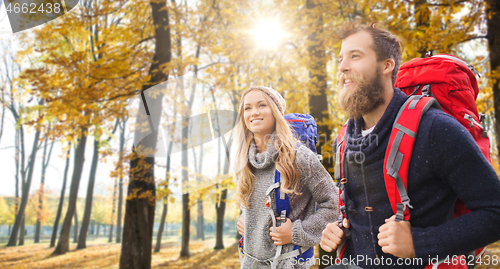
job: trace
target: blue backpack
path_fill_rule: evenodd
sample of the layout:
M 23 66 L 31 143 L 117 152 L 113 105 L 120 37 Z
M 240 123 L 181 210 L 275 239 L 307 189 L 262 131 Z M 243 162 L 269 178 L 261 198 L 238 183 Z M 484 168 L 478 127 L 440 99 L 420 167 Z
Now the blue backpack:
M 297 139 L 315 153 L 317 153 L 316 147 L 317 139 L 317 125 L 314 118 L 310 114 L 291 113 L 284 115 L 285 120 L 289 123 L 292 132 Z M 283 198 L 280 194 L 280 189 L 281 188 L 277 187 L 275 193 L 275 198 L 277 211 L 279 216 L 281 212 L 285 211 L 287 217 L 289 214 L 291 209 L 288 195 L 286 193 Z M 280 172 L 277 169 L 275 172 L 275 183 L 279 183 L 281 178 Z M 297 149 L 300 145 L 300 143 L 297 143 Z
M 291 113 L 284 115 L 285 120 L 289 123 L 291 129 L 297 139 L 315 153 L 317 153 L 316 147 L 317 139 L 317 125 L 314 118 L 308 114 Z
M 315 120 L 310 114 L 291 113 L 285 115 L 284 118 L 289 124 L 293 134 L 301 143 L 317 154 L 316 146 L 317 142 L 317 125 Z M 279 186 L 275 191 L 275 195 L 276 207 L 278 212 L 286 211 L 286 216 L 289 215 L 291 208 L 288 194 L 284 194 L 285 199 L 281 199 Z M 296 259 L 302 262 L 308 260 L 314 256 L 314 249 L 312 246 L 304 252 L 302 252 L 299 246 L 295 245 L 293 250 L 297 250 L 302 254 L 295 257 Z M 275 174 L 275 183 L 279 183 L 281 178 L 280 172 L 276 169 Z M 301 145 L 298 142 L 297 148 Z M 322 155 L 318 155 L 319 158 Z
M 315 153 L 317 154 L 316 146 L 317 140 L 317 125 L 313 117 L 309 114 L 292 113 L 284 115 L 284 117 L 289 124 L 293 134 L 300 142 L 297 143 L 297 149 L 302 143 Z M 273 217 L 275 213 L 280 216 L 283 224 L 289 214 L 290 214 L 291 208 L 288 194 L 280 192 L 280 185 L 281 175 L 279 171 L 275 169 L 275 182 L 268 190 L 268 199 L 266 199 L 266 203 Z M 268 262 L 275 268 L 279 260 L 294 256 L 299 262 L 304 262 L 310 259 L 314 256 L 314 247 L 311 247 L 304 251 L 303 251 L 301 246 L 294 245 L 293 251 L 288 253 L 281 254 L 282 246 L 278 246 L 275 258 Z M 274 189 L 275 191 L 275 199 L 277 212 L 273 212 L 270 202 L 270 192 Z M 243 250 L 243 236 L 239 242 L 239 247 L 240 261 L 245 254 Z M 273 227 L 276 227 L 276 218 L 272 217 Z M 320 159 L 321 155 L 317 155 Z

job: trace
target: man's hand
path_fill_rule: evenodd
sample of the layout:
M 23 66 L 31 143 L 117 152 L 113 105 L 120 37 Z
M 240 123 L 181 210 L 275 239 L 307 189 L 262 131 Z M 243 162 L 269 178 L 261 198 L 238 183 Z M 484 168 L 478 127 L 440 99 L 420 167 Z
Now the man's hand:
M 244 217 L 241 217 L 238 222 L 237 224 L 237 228 L 238 232 L 241 236 L 244 236 Z
M 291 219 L 287 218 L 285 223 L 279 227 L 276 227 L 276 233 L 272 232 L 273 228 L 271 226 L 270 230 L 270 234 L 273 240 L 275 245 L 284 245 L 292 243 L 292 224 Z M 276 218 L 279 219 L 279 217 Z
M 330 252 L 337 249 L 340 244 L 342 243 L 345 238 L 343 230 L 338 226 L 339 222 L 337 220 L 336 222 L 328 224 L 325 228 L 322 233 L 322 237 L 320 243 L 321 248 L 326 251 Z M 349 228 L 350 224 L 348 220 L 344 218 L 343 223 L 343 227 L 348 228 Z
M 411 225 L 409 221 L 403 221 L 399 222 L 395 221 L 395 214 L 390 218 L 385 220 L 386 223 L 382 225 L 379 229 L 378 240 L 379 238 L 378 244 L 382 247 L 382 251 L 385 253 L 391 254 L 397 257 L 404 258 L 415 258 L 415 253 L 411 231 Z

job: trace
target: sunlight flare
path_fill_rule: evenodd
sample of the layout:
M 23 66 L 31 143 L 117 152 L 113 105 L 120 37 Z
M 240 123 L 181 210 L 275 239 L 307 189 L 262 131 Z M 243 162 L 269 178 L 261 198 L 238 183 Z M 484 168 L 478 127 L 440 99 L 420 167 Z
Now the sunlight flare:
M 262 20 L 258 21 L 254 29 L 250 31 L 256 42 L 258 48 L 265 49 L 277 49 L 280 45 L 286 35 L 277 19 L 276 20 L 266 19 L 268 20 Z

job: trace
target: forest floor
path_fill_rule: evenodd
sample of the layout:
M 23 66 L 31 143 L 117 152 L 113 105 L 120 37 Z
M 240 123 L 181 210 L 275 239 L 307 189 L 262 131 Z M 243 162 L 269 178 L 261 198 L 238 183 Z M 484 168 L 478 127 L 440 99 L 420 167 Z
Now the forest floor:
M 55 248 L 50 248 L 48 243 L 33 244 L 17 247 L 0 247 L 0 268 L 4 269 L 11 268 L 43 269 L 62 268 L 118 268 L 121 248 L 121 244 L 98 242 L 89 242 L 86 249 L 80 250 L 76 250 L 76 244 L 70 244 L 70 251 L 64 255 L 56 256 L 50 256 Z M 215 242 L 212 238 L 204 241 L 198 240 L 194 240 L 190 241 L 190 247 L 191 257 L 183 259 L 179 258 L 180 246 L 179 242 L 167 242 L 163 244 L 159 253 L 153 253 L 152 258 L 152 268 L 239 268 L 239 258 L 235 239 L 224 239 L 225 249 L 217 251 L 213 249 Z
M 44 243 L 27 245 L 18 247 L 0 247 L 0 268 L 38 268 L 42 269 L 63 268 L 118 268 L 119 260 L 120 256 L 121 244 L 114 244 L 96 241 L 98 242 L 88 243 L 87 248 L 83 250 L 75 250 L 77 244 L 70 244 L 70 251 L 64 255 L 56 256 L 50 256 L 55 248 L 48 248 L 49 245 Z M 191 256 L 188 258 L 179 258 L 180 246 L 178 242 L 167 242 L 163 244 L 159 253 L 153 253 L 152 262 L 152 268 L 239 268 L 239 258 L 235 239 L 226 238 L 224 242 L 226 249 L 217 251 L 213 249 L 214 243 L 213 239 L 203 241 L 199 240 L 191 240 L 190 247 Z M 500 241 L 489 246 L 483 258 L 483 264 L 477 265 L 475 269 L 485 269 L 500 268 Z M 318 256 L 317 246 L 314 253 Z M 312 269 L 318 268 L 315 264 Z

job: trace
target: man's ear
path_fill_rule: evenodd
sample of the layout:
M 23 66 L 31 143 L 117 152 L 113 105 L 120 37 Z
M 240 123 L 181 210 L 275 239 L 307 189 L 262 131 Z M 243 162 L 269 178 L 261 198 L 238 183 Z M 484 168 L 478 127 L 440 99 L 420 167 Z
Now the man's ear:
M 383 70 L 382 74 L 390 74 L 392 77 L 392 73 L 395 67 L 395 63 L 393 59 L 387 59 L 383 61 Z

